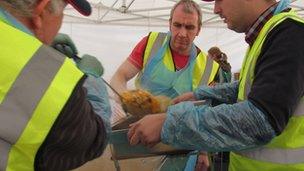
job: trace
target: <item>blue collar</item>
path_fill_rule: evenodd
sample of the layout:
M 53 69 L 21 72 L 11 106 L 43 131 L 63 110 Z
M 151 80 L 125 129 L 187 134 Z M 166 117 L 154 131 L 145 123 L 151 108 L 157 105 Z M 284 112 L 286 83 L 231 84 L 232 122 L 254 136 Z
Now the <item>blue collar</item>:
M 0 7 L 0 21 L 1 21 L 13 27 L 14 27 L 19 30 L 30 35 L 33 35 L 33 33 L 26 27 L 13 16 L 8 12 Z

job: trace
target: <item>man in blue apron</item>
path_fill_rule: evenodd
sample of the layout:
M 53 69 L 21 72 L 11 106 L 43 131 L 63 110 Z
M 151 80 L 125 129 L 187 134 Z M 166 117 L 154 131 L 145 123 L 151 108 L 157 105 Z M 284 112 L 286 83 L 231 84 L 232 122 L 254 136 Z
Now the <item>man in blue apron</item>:
M 195 89 L 200 85 L 207 85 L 212 82 L 218 70 L 218 64 L 210 58 L 196 46 L 193 43 L 195 37 L 199 35 L 202 16 L 200 8 L 194 1 L 188 0 L 179 1 L 172 9 L 169 23 L 170 27 L 170 31 L 166 33 L 152 32 L 141 40 L 133 50 L 129 57 L 118 69 L 111 79 L 111 85 L 119 92 L 127 91 L 126 82 L 136 76 L 136 88 L 141 88 L 146 90 L 155 95 L 164 95 L 173 98 L 185 92 L 191 91 Z
M 165 33 L 155 32 L 151 32 L 139 42 L 133 50 L 129 57 L 118 69 L 111 79 L 111 85 L 119 92 L 127 91 L 127 82 L 131 79 L 136 76 L 136 80 L 135 82 L 136 88 L 144 89 L 156 96 L 159 95 L 163 95 L 172 98 L 174 98 L 186 92 L 195 90 L 199 85 L 207 85 L 213 81 L 219 68 L 218 64 L 210 58 L 193 43 L 194 39 L 199 35 L 202 23 L 202 15 L 201 10 L 198 4 L 191 0 L 182 0 L 175 4 L 171 11 L 169 22 L 169 32 Z

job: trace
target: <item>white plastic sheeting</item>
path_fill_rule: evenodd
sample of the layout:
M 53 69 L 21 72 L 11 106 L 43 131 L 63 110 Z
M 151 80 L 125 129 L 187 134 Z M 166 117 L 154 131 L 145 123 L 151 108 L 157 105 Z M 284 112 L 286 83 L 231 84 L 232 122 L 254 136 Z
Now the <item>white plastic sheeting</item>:
M 145 26 L 149 27 L 154 26 L 167 26 L 167 22 L 169 17 L 171 8 L 178 0 L 88 0 L 91 4 L 93 8 L 93 13 L 89 18 L 81 16 L 70 7 L 67 8 L 65 12 L 66 15 L 65 22 L 82 23 L 104 24 L 111 25 L 130 25 Z M 222 21 L 218 15 L 213 14 L 213 2 L 204 2 L 200 0 L 193 0 L 198 3 L 202 10 L 203 14 L 203 18 L 202 18 L 204 27 L 223 27 L 225 26 Z M 304 16 L 304 0 L 291 0 L 292 2 L 291 6 L 301 13 L 302 16 Z
M 78 14 L 70 7 L 67 8 L 66 12 L 66 17 L 65 21 L 67 22 L 103 24 L 119 25 L 156 26 L 167 26 L 167 21 L 169 17 L 171 8 L 175 4 L 177 0 L 88 0 L 91 2 L 93 9 L 92 15 L 88 18 L 83 17 Z M 221 21 L 218 16 L 213 14 L 212 3 L 203 2 L 199 0 L 194 0 L 199 4 L 203 11 L 203 22 L 207 22 L 208 24 L 215 23 L 216 27 Z

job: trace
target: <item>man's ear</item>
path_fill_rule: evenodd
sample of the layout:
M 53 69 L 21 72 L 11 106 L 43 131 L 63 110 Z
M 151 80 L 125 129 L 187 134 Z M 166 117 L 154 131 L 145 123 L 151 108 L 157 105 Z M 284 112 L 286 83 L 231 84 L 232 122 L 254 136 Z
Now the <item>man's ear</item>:
M 36 32 L 37 28 L 39 30 L 42 26 L 43 13 L 44 13 L 47 7 L 49 2 L 51 1 L 49 0 L 42 0 L 38 1 L 37 5 L 34 7 L 32 20 L 33 28 Z

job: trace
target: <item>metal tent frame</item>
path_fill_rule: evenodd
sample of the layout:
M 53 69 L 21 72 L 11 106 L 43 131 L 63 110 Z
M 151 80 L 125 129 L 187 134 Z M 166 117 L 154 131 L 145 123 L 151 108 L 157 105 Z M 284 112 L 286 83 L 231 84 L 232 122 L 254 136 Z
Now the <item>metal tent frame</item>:
M 64 23 L 81 23 L 96 24 L 119 25 L 144 26 L 154 27 L 167 27 L 171 7 L 179 0 L 89 0 L 93 8 L 92 16 L 88 17 L 84 17 L 80 15 L 71 7 L 67 7 L 65 11 L 65 16 Z M 213 14 L 213 2 L 204 2 L 199 0 L 195 0 L 200 6 L 203 12 L 203 27 L 225 27 L 223 22 L 218 15 Z M 300 16 L 304 17 L 304 0 L 292 0 L 291 7 L 295 9 L 300 15 Z

